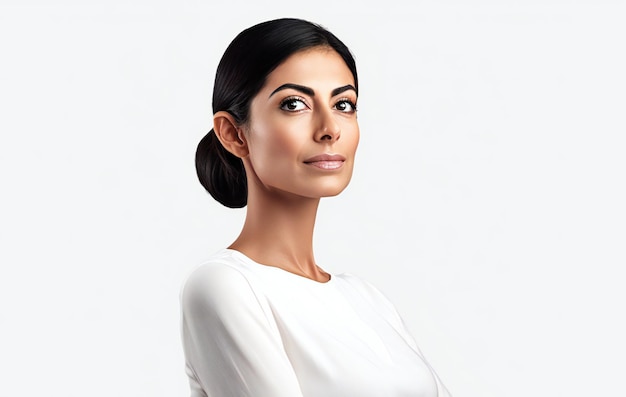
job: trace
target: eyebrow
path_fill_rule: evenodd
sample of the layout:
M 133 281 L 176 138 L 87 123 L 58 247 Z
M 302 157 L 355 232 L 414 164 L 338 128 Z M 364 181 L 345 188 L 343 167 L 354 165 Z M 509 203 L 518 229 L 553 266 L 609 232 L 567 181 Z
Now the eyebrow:
M 291 83 L 287 83 L 280 86 L 273 91 L 269 96 L 270 97 L 276 93 L 282 90 L 287 89 L 293 89 L 303 93 L 310 96 L 315 96 L 315 92 L 312 88 L 296 84 Z M 349 84 L 341 87 L 336 88 L 331 92 L 331 96 L 335 96 L 349 90 L 352 90 L 356 92 L 356 88 L 353 85 Z

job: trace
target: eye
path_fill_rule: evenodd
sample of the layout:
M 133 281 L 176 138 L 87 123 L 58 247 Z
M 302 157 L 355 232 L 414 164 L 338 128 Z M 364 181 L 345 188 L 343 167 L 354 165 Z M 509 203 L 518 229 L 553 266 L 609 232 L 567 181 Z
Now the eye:
M 288 97 L 282 101 L 280 105 L 280 109 L 291 112 L 296 112 L 307 109 L 308 107 L 305 102 L 303 98 L 297 97 Z
M 354 103 L 350 100 L 346 98 L 339 100 L 334 107 L 336 109 L 342 112 L 349 113 L 351 113 L 356 112 L 357 108 L 356 109 L 356 104 Z

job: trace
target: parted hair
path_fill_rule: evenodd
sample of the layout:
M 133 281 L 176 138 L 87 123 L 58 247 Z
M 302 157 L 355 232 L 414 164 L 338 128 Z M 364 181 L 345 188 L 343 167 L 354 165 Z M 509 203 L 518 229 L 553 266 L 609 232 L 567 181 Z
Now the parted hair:
M 315 47 L 330 47 L 341 56 L 352 73 L 358 91 L 357 71 L 355 61 L 348 47 L 333 34 L 320 25 L 300 19 L 290 18 L 283 18 L 260 23 L 243 31 L 229 44 L 218 65 L 216 73 L 212 101 L 212 109 L 214 114 L 220 111 L 227 111 L 240 126 L 248 122 L 250 104 L 252 100 L 263 87 L 267 77 L 272 71 L 294 53 Z M 232 208 L 241 208 L 247 204 L 247 180 L 242 160 L 225 149 L 212 129 L 198 143 L 195 157 L 196 169 L 200 182 L 213 198 L 225 206 Z

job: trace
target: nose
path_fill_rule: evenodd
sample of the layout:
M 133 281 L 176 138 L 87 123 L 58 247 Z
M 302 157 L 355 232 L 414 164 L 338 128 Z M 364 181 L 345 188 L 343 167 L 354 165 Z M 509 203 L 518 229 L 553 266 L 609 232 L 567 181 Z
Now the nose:
M 319 142 L 333 142 L 339 139 L 341 134 L 340 126 L 334 116 L 331 109 L 321 110 L 318 114 L 318 123 L 315 134 L 314 139 Z

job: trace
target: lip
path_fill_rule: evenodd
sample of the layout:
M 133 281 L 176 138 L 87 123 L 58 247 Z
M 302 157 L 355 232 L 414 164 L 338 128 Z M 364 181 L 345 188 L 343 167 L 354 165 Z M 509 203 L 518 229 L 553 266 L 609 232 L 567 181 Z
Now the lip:
M 304 161 L 305 164 L 311 165 L 324 170 L 334 170 L 338 169 L 342 167 L 346 159 L 344 156 L 336 154 L 323 154 L 314 156 Z
M 304 161 L 306 163 L 310 163 L 322 161 L 345 161 L 345 157 L 338 154 L 322 154 L 310 158 Z

